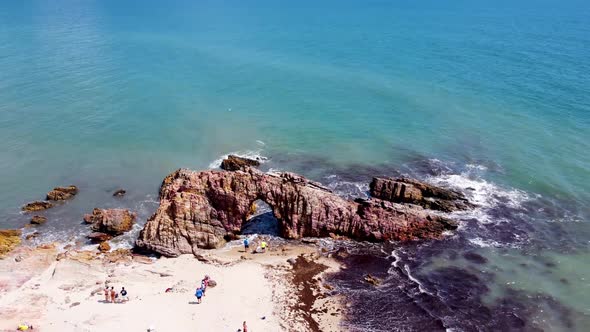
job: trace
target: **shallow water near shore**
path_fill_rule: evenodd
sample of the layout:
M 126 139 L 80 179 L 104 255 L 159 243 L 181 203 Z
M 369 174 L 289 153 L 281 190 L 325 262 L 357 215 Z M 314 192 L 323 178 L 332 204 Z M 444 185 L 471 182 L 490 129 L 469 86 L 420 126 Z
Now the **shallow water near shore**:
M 407 245 L 334 243 L 325 246 L 346 246 L 357 254 L 344 261 L 351 267 L 333 278 L 334 285 L 354 303 L 346 327 L 352 331 L 505 329 L 522 330 L 581 330 L 590 325 L 590 284 L 586 267 L 589 258 L 590 138 L 590 7 L 586 1 L 496 2 L 492 6 L 480 1 L 432 2 L 335 1 L 282 3 L 268 1 L 238 2 L 143 1 L 140 7 L 118 1 L 61 1 L 0 2 L 0 228 L 21 228 L 31 217 L 20 212 L 20 205 L 39 198 L 56 185 L 76 184 L 81 191 L 74 199 L 45 212 L 48 223 L 25 232 L 40 231 L 41 236 L 31 244 L 55 240 L 76 241 L 89 232 L 80 219 L 95 207 L 123 207 L 137 211 L 139 222 L 133 232 L 114 242 L 114 246 L 130 246 L 144 221 L 157 209 L 157 191 L 163 177 L 180 166 L 195 169 L 217 168 L 221 157 L 229 153 L 269 158 L 261 165 L 264 171 L 294 171 L 318 181 L 348 198 L 365 197 L 372 175 L 410 176 L 462 191 L 481 208 L 454 216 L 462 226 L 442 241 Z M 383 287 L 375 289 L 358 281 L 369 271 L 384 279 Z M 128 190 L 124 198 L 111 197 L 118 187 Z

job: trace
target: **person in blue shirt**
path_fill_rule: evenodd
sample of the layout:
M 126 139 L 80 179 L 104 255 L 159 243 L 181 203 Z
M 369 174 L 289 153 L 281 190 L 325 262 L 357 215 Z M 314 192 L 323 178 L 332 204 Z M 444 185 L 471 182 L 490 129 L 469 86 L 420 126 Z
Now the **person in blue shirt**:
M 197 298 L 197 303 L 199 303 L 199 305 L 202 301 L 203 291 L 201 288 L 198 288 L 196 291 L 195 295 Z
M 245 251 L 247 254 L 249 247 L 249 242 L 248 238 L 245 238 L 243 242 L 244 244 Z

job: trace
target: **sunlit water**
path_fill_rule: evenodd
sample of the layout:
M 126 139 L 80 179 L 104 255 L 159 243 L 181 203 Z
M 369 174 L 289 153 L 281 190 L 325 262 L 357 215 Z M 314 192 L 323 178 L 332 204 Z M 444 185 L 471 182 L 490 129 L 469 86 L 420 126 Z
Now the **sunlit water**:
M 339 289 L 356 303 L 347 326 L 352 330 L 372 331 L 444 329 L 584 330 L 590 323 L 590 295 L 587 266 L 589 254 L 590 139 L 590 6 L 584 1 L 485 2 L 481 1 L 306 1 L 290 2 L 264 1 L 61 1 L 1 1 L 0 9 L 0 228 L 23 227 L 30 217 L 19 213 L 22 203 L 40 198 L 55 185 L 77 184 L 81 192 L 74 200 L 46 212 L 49 221 L 41 227 L 39 241 L 79 239 L 89 231 L 80 218 L 95 207 L 126 207 L 139 213 L 139 226 L 116 244 L 127 247 L 157 205 L 157 189 L 162 178 L 177 167 L 205 169 L 217 166 L 219 158 L 230 152 L 268 157 L 262 169 L 296 171 L 321 182 L 347 197 L 365 196 L 371 175 L 407 175 L 464 191 L 481 208 L 453 216 L 461 220 L 461 228 L 441 242 L 403 246 L 390 244 L 358 248 L 357 267 L 333 278 Z M 383 288 L 376 292 L 356 279 L 369 269 L 387 279 Z M 111 193 L 125 187 L 128 196 L 114 199 Z

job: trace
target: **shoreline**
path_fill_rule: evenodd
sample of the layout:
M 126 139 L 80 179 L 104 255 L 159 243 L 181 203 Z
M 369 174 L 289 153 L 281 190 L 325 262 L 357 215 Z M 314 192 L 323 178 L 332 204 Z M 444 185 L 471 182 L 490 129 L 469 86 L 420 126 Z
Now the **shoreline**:
M 340 265 L 334 260 L 322 256 L 317 246 L 306 244 L 281 244 L 262 254 L 246 254 L 241 247 L 205 250 L 197 255 L 183 255 L 176 258 L 156 258 L 134 254 L 128 250 L 121 249 L 102 254 L 95 251 L 74 250 L 59 252 L 58 243 L 31 248 L 21 245 L 0 261 L 0 327 L 0 331 L 14 331 L 19 323 L 33 324 L 35 331 L 99 331 L 106 330 L 145 331 L 152 326 L 156 331 L 187 330 L 200 326 L 203 330 L 239 330 L 245 320 L 252 331 L 339 331 L 343 312 L 339 295 L 330 295 L 330 286 L 323 283 L 324 274 L 337 271 Z M 125 303 L 104 303 L 103 289 L 106 281 L 118 291 L 123 286 L 129 291 L 130 302 Z M 202 304 L 194 304 L 194 289 L 206 273 L 217 282 L 217 286 L 208 288 Z

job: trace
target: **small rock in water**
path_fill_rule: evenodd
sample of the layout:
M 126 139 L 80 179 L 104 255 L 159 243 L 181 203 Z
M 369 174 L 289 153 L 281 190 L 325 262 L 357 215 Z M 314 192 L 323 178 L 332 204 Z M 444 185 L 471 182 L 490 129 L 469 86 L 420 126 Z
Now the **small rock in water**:
M 102 242 L 110 240 L 112 237 L 111 235 L 104 233 L 98 232 L 95 232 L 91 233 L 86 237 L 93 241 L 98 242 Z
M 39 225 L 45 223 L 47 220 L 47 218 L 43 216 L 36 215 L 31 218 L 30 223 L 33 224 Z
M 53 207 L 53 203 L 46 201 L 35 201 L 29 203 L 22 207 L 22 211 L 29 212 L 45 210 L 50 208 Z
M 484 257 L 474 252 L 470 251 L 463 254 L 463 257 L 469 261 L 473 263 L 480 264 L 484 264 L 488 262 L 487 258 Z
M 26 235 L 25 239 L 28 240 L 30 240 L 39 236 L 39 232 L 36 232 Z
M 73 185 L 69 185 L 71 186 L 63 187 L 57 187 L 47 193 L 46 198 L 47 200 L 58 201 L 70 199 L 78 193 L 78 188 Z
M 114 198 L 115 197 L 121 197 L 125 195 L 126 194 L 126 190 L 122 189 L 119 189 L 117 190 L 113 193 Z
M 255 167 L 260 165 L 259 161 L 247 158 L 237 156 L 233 155 L 229 155 L 226 159 L 223 160 L 220 167 L 225 170 L 229 171 L 233 171 L 242 170 L 246 168 L 251 166 L 255 166 Z

